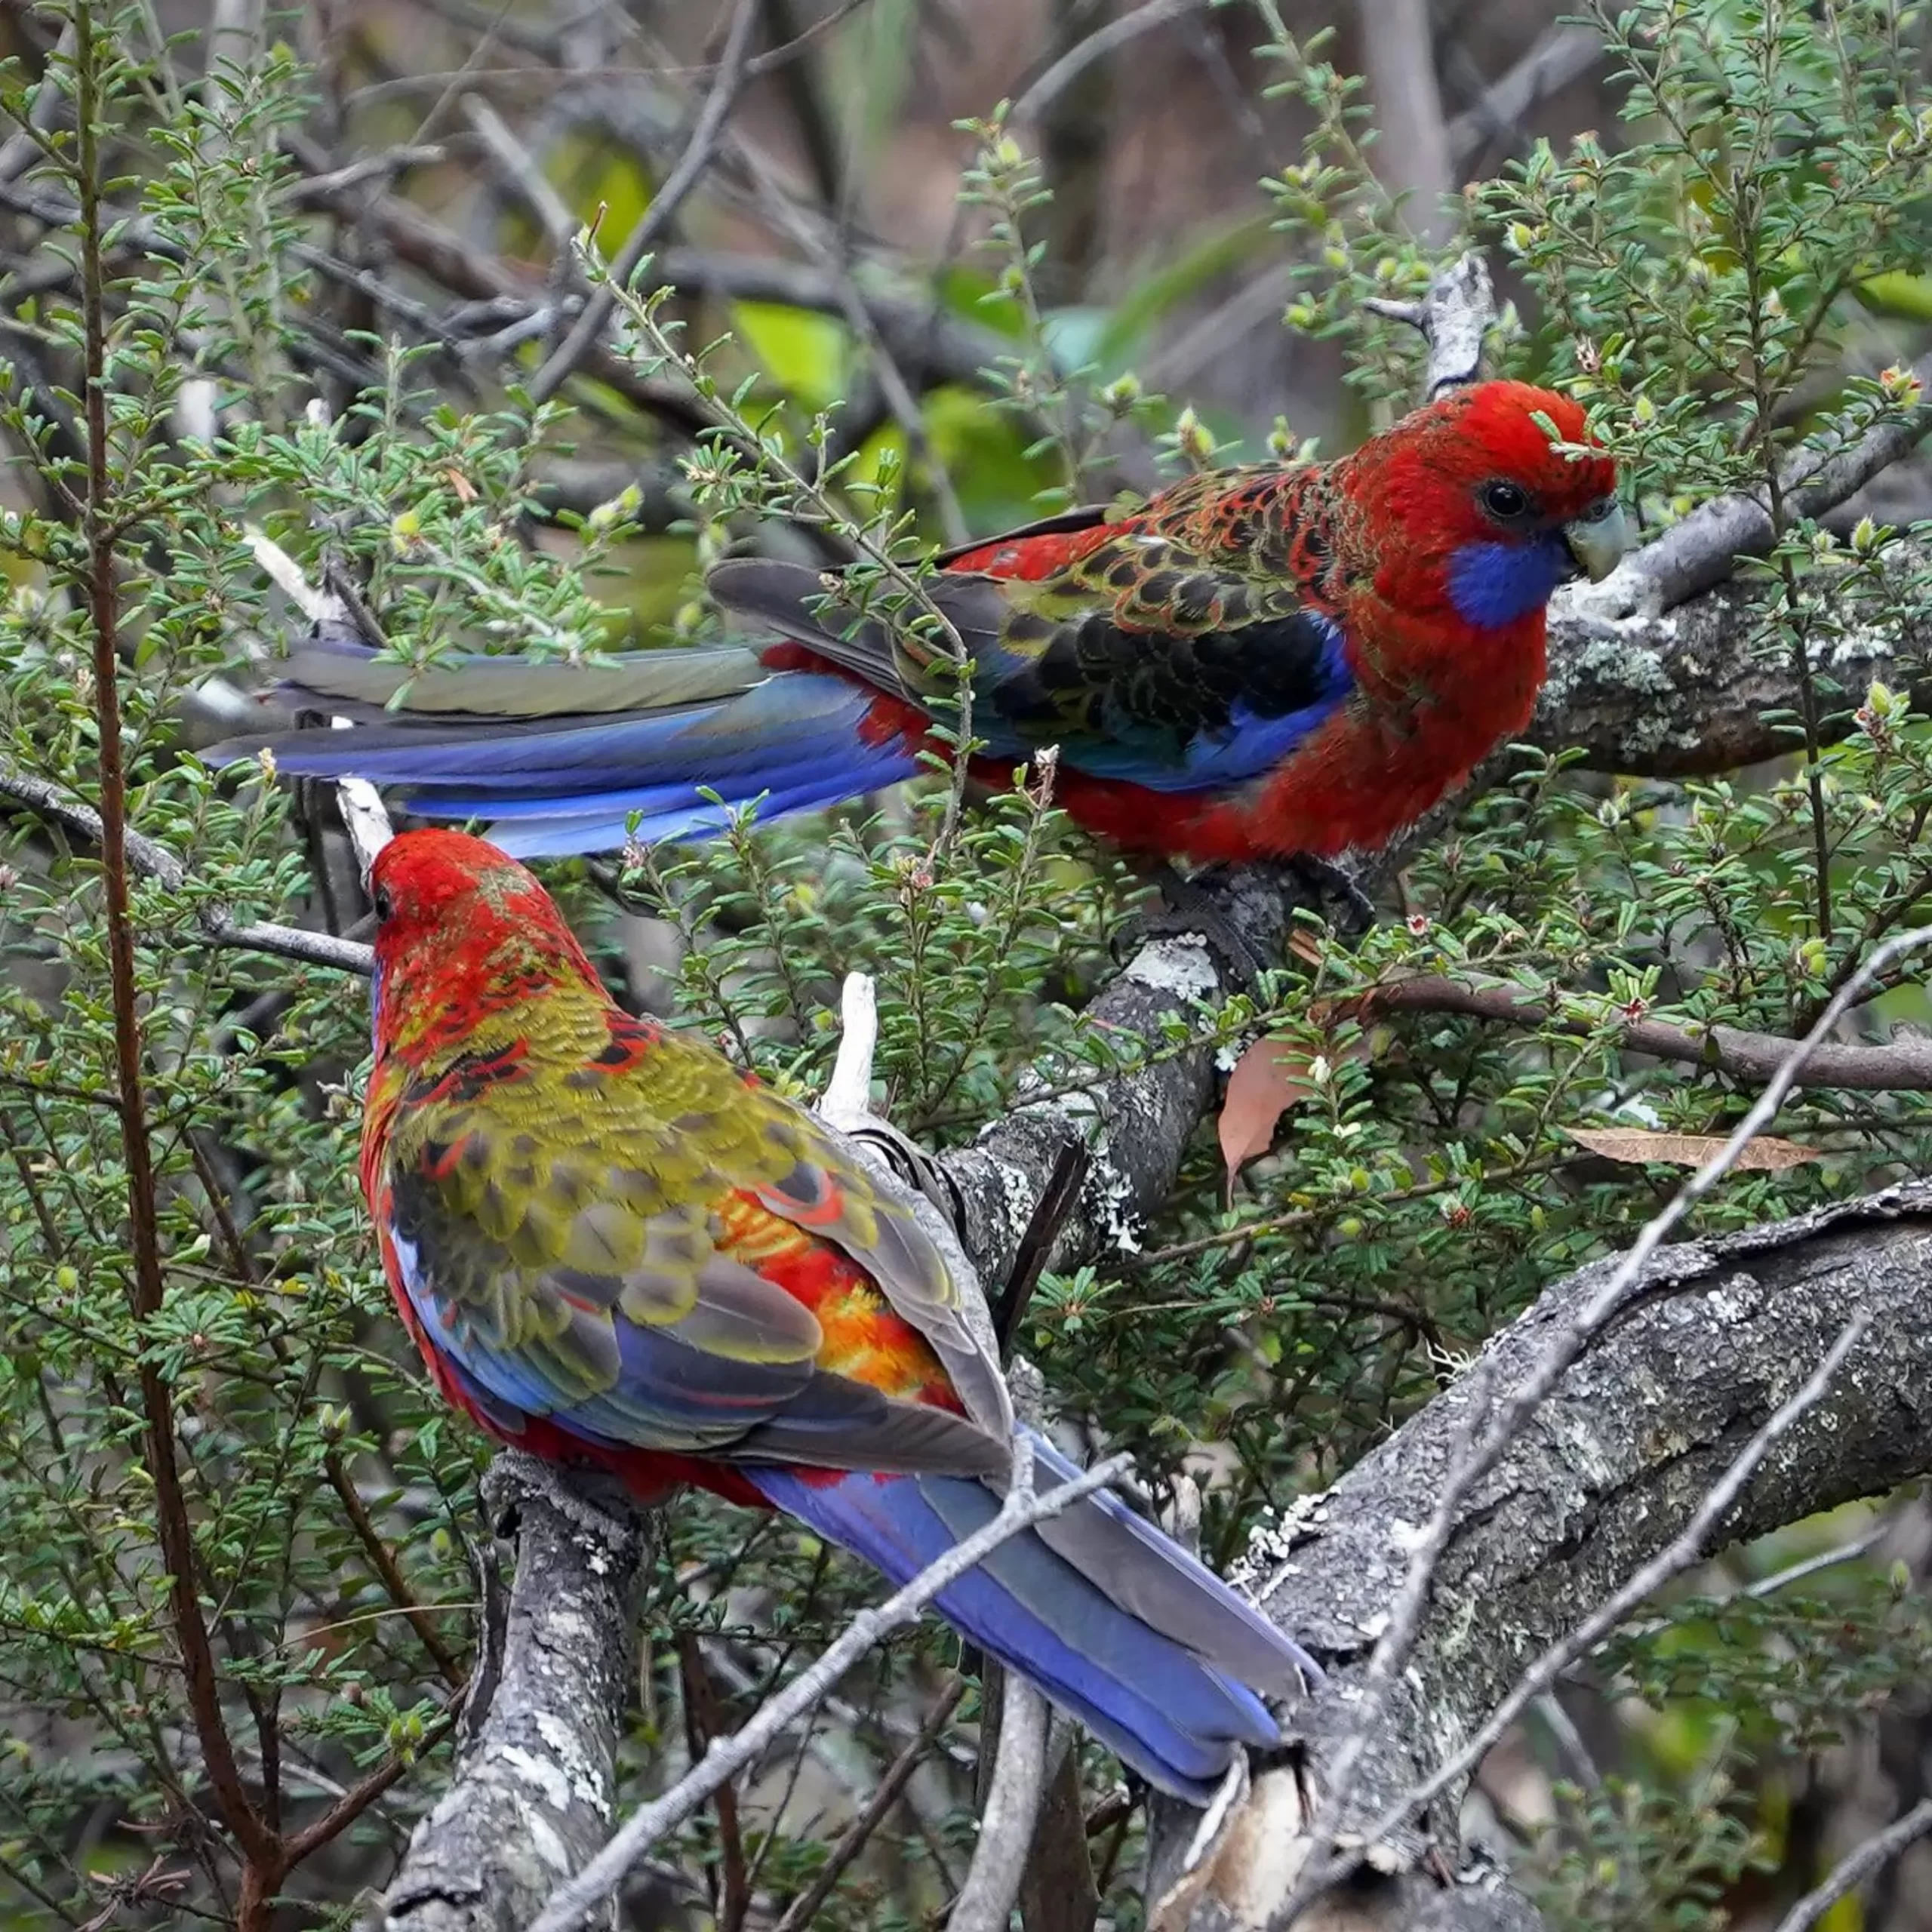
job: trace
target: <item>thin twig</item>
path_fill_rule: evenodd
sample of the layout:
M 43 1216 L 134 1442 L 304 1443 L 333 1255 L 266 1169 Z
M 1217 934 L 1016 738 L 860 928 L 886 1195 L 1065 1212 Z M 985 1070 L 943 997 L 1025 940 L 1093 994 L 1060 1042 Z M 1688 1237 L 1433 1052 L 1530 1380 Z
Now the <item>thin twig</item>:
M 265 953 L 368 977 L 373 969 L 373 951 L 365 945 L 328 934 L 266 922 L 237 922 L 223 907 L 208 906 L 197 912 L 202 942 L 216 947 Z M 103 844 L 103 872 L 106 867 L 101 814 L 48 781 L 0 766 L 0 796 L 11 798 L 45 818 L 59 823 L 92 843 Z M 189 882 L 186 868 L 173 851 L 129 828 L 123 833 L 126 862 L 133 872 L 178 891 Z
M 1531 108 L 1603 60 L 1605 50 L 1602 35 L 1588 26 L 1573 25 L 1546 28 L 1527 54 L 1485 88 L 1481 95 L 1449 124 L 1448 136 L 1451 153 L 1459 165 L 1474 161 L 1479 149 L 1496 139 L 1522 139 L 1521 122 Z
M 728 1779 L 711 1795 L 717 1831 L 718 1876 L 712 1881 L 713 1912 L 719 1932 L 738 1932 L 749 1906 L 750 1889 L 737 1794 Z M 677 1646 L 687 1746 L 693 1762 L 712 1743 L 728 1734 L 720 1700 L 706 1664 L 697 1632 L 688 1630 L 678 1634 Z
M 477 94 L 466 94 L 461 102 L 462 110 L 492 158 L 506 183 L 537 219 L 554 249 L 566 248 L 579 225 L 568 203 L 544 174 L 540 165 L 491 103 Z
M 861 1812 L 841 1834 L 809 1887 L 794 1900 L 772 1928 L 772 1932 L 803 1932 L 830 1896 L 839 1878 L 869 1841 L 928 1755 L 967 1691 L 965 1680 L 955 1678 L 943 1693 L 921 1730 L 885 1770 Z
M 402 1574 L 394 1553 L 377 1528 L 341 1457 L 332 1449 L 324 1457 L 325 1475 L 343 1505 L 350 1524 L 378 1575 L 392 1603 L 405 1616 L 445 1681 L 453 1689 L 461 1690 L 467 1674 L 438 1630 L 434 1617 L 416 1597 Z
M 1796 1902 L 1776 1927 L 1775 1932 L 1811 1932 L 1830 1909 L 1919 1839 L 1932 1832 L 1932 1798 L 1923 1800 L 1884 1831 L 1871 1838 L 1843 1859 L 1822 1884 Z
M 615 300 L 612 285 L 626 285 L 707 167 L 742 85 L 758 8 L 758 0 L 739 0 L 718 69 L 683 152 L 609 266 L 608 281 L 591 291 L 566 337 L 530 381 L 528 391 L 533 404 L 540 405 L 554 396 L 600 336 L 610 318 Z
M 1044 1492 L 1031 1492 L 1017 1478 L 1003 1509 L 989 1523 L 954 1547 L 881 1605 L 863 1611 L 816 1663 L 770 1700 L 731 1738 L 712 1745 L 701 1762 L 668 1792 L 635 1813 L 605 1848 L 577 1876 L 558 1888 L 527 1932 L 568 1932 L 596 1908 L 648 1847 L 700 1807 L 717 1786 L 753 1760 L 884 1637 L 916 1618 L 941 1592 L 1006 1541 L 1124 1475 L 1132 1459 L 1122 1454 L 1107 1459 L 1071 1481 Z
M 1587 1020 L 1558 1014 L 1506 983 L 1477 986 L 1442 976 L 1423 974 L 1372 989 L 1366 997 L 1372 1011 L 1453 1014 L 1533 1029 L 1550 1027 L 1581 1038 L 1592 1036 L 1601 1029 Z M 1678 1061 L 1756 1083 L 1770 1078 L 1788 1057 L 1795 1043 L 1786 1037 L 1717 1026 L 1693 1029 L 1654 1020 L 1626 1023 L 1616 1032 L 1616 1044 L 1623 1050 Z M 1881 1045 L 1823 1041 L 1807 1060 L 1806 1086 L 1860 1091 L 1932 1091 L 1932 1037 L 1903 1034 Z
M 404 1777 L 454 1729 L 458 1712 L 450 1709 L 427 1722 L 421 1737 L 409 1751 L 396 1752 L 346 1790 L 323 1816 L 288 1838 L 284 1846 L 285 1856 L 291 1868 L 337 1837 Z
M 1091 65 L 1149 32 L 1196 12 L 1204 11 L 1214 0 L 1144 0 L 1144 4 L 1125 15 L 1104 24 L 1071 47 L 1026 87 L 1014 103 L 1009 118 L 1014 123 L 1038 117 Z
M 1037 1823 L 1045 1780 L 1048 1725 L 1048 1707 L 1041 1694 L 1011 1669 L 1003 1671 L 1001 1718 L 993 1771 L 985 1797 L 973 1859 L 947 1921 L 947 1932 L 1005 1932 L 1020 1890 Z

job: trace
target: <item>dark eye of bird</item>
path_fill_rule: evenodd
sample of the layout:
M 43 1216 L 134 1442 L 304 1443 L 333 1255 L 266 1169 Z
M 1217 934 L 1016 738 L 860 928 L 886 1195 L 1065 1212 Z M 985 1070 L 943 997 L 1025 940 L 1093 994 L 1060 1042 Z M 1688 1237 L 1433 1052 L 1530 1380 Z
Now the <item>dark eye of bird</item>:
M 393 901 L 388 890 L 385 888 L 378 889 L 374 894 L 374 906 L 377 921 L 386 923 L 393 915 Z
M 1492 515 L 1505 519 L 1521 516 L 1528 507 L 1528 497 L 1520 486 L 1507 480 L 1496 479 L 1483 485 L 1479 495 L 1484 508 Z

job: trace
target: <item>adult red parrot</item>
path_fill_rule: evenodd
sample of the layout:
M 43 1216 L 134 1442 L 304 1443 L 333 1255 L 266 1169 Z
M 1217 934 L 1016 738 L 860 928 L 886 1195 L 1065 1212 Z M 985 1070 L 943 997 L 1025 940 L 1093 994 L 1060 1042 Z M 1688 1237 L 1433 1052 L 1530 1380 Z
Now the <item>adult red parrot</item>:
M 1554 448 L 1586 438 L 1582 410 L 1561 395 L 1509 381 L 1451 392 L 1332 463 L 1226 469 L 1189 478 L 1131 512 L 1084 509 L 943 556 L 927 587 L 974 660 L 973 730 L 987 744 L 978 774 L 1004 784 L 1017 761 L 1058 745 L 1057 800 L 1080 824 L 1131 850 L 1195 860 L 1320 858 L 1377 848 L 1424 812 L 1528 718 L 1544 671 L 1545 603 L 1577 567 L 1604 574 L 1626 541 L 1611 460 Z M 718 602 L 785 640 L 773 645 L 642 651 L 588 666 L 478 655 L 420 674 L 356 645 L 310 644 L 291 654 L 282 700 L 355 721 L 351 728 L 281 734 L 266 741 L 285 772 L 400 786 L 408 810 L 434 819 L 487 819 L 499 844 L 525 857 L 621 846 L 631 814 L 646 842 L 715 828 L 724 816 L 697 788 L 772 814 L 827 805 L 913 775 L 935 706 L 957 690 L 949 664 L 881 623 L 818 615 L 826 580 L 802 565 L 746 559 L 718 566 L 709 582 Z M 239 757 L 262 748 L 260 737 L 223 746 L 216 756 Z
M 611 1000 L 553 903 L 526 869 L 488 843 L 456 832 L 426 829 L 399 835 L 375 860 L 374 1063 L 368 1089 L 360 1172 L 396 1306 L 445 1396 L 497 1437 L 553 1461 L 601 1466 L 650 1498 L 691 1481 L 740 1503 L 777 1506 L 902 1583 L 995 1515 L 1011 1465 L 1014 1418 L 976 1289 L 955 1278 L 931 1235 L 836 1133 L 699 1041 L 626 1014 Z M 1253 1607 L 1117 1498 L 1103 1491 L 1010 1540 L 937 1598 L 942 1614 L 988 1653 L 1030 1680 L 1162 1790 L 1204 1802 L 1238 1748 L 1280 1741 L 1262 1694 L 1291 1691 L 1313 1663 Z M 1044 1486 L 1075 1471 L 1037 1435 L 1031 1442 Z

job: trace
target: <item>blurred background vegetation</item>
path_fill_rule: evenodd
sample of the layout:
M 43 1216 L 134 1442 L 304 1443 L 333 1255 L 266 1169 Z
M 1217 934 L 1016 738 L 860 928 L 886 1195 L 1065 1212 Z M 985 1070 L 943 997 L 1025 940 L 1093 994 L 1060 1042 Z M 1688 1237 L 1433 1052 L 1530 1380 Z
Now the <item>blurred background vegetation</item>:
M 386 635 L 416 662 L 455 644 L 575 654 L 715 635 L 701 568 L 728 543 L 829 559 L 866 532 L 912 555 L 1186 468 L 1350 445 L 1413 401 L 1420 344 L 1366 304 L 1415 294 L 1446 251 L 1488 250 L 1506 299 L 1498 366 L 1562 383 L 1628 462 L 1638 511 L 1656 529 L 1716 491 L 1758 479 L 1833 414 L 1874 418 L 1931 334 L 1924 10 L 1881 0 L 1657 0 L 1571 21 L 1516 0 L 245 0 L 94 8 L 115 426 L 109 451 L 135 826 L 186 862 L 137 888 L 166 1297 L 132 1300 L 103 911 L 94 854 L 44 814 L 0 820 L 0 1924 L 11 1928 L 248 1921 L 163 1593 L 137 1386 L 155 1371 L 168 1395 L 220 1704 L 240 1774 L 284 1828 L 361 1797 L 254 1924 L 344 1924 L 450 1767 L 452 1703 L 492 1561 L 474 1495 L 485 1445 L 438 1411 L 389 1313 L 353 1190 L 366 1020 L 359 986 L 320 968 L 206 943 L 211 905 L 353 933 L 365 912 L 330 801 L 192 756 L 254 715 L 291 618 L 249 546 L 263 528 L 312 572 L 333 559 L 361 586 Z M 1263 1513 L 1331 1479 L 1546 1283 L 1627 1243 L 1679 1171 L 1652 1136 L 1723 1134 L 1751 1091 L 1625 1051 L 1624 1019 L 1798 1031 L 1931 883 L 1932 737 L 1906 700 L 1806 674 L 1790 753 L 1773 764 L 1685 780 L 1632 780 L 1527 756 L 1404 872 L 1358 948 L 1313 944 L 1175 1039 L 1127 1041 L 1082 1025 L 1139 888 L 1032 792 L 977 802 L 956 838 L 940 837 L 943 782 L 705 846 L 549 869 L 630 1003 L 704 1027 L 728 1051 L 805 1092 L 829 1064 L 839 975 L 878 976 L 893 1118 L 935 1144 L 967 1140 L 1017 1100 L 1213 1035 L 1231 1062 L 1258 1029 L 1291 1070 L 1273 1132 L 1204 1125 L 1172 1199 L 1132 1249 L 1048 1277 L 1020 1344 L 1088 1446 L 1131 1447 L 1158 1500 L 1184 1469 L 1205 1485 L 1204 1547 L 1231 1564 Z M 1494 1756 L 1470 1802 L 1555 1927 L 1765 1927 L 1849 1847 L 1925 1791 L 1932 1518 L 1915 1493 L 1732 1552 L 1555 1697 Z M 94 797 L 100 744 L 77 496 L 87 448 L 71 5 L 0 6 L 0 762 Z M 971 1841 L 976 1694 L 928 1627 L 889 1644 L 807 1730 L 639 1872 L 629 1924 L 740 1931 L 781 1922 L 883 1769 L 942 1710 L 927 1755 L 813 1922 L 878 1930 L 941 1924 Z M 693 1498 L 671 1512 L 627 1750 L 630 1790 L 670 1780 L 874 1588 L 785 1524 Z M 1833 636 L 1893 621 L 1924 594 L 1923 552 L 1894 537 L 1932 506 L 1916 461 L 1897 465 L 1823 528 L 1784 519 L 1755 648 L 1810 665 Z M 1806 1091 L 1780 1128 L 1793 1164 L 1738 1175 L 1703 1206 L 1730 1229 L 1932 1168 L 1932 1131 L 1913 1094 Z M 1523 987 L 1548 1023 L 1515 1029 L 1430 1013 L 1372 1021 L 1353 996 L 1389 974 L 1454 969 Z M 1133 1932 L 1138 1794 L 1097 1751 L 1085 1776 L 1096 1909 Z M 650 223 L 651 258 L 601 347 L 546 377 L 587 285 L 575 234 L 609 256 Z M 1932 1927 L 1932 1852 L 1835 1911 L 1831 1932 Z M 1860 1008 L 1852 1037 L 1925 1017 L 1915 975 Z

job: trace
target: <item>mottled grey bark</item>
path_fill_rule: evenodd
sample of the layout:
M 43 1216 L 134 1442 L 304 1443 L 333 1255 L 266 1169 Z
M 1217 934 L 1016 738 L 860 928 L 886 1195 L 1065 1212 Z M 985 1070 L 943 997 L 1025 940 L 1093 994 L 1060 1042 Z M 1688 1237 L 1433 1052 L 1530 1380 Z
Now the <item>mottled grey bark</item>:
M 506 1453 L 486 1477 L 487 1500 L 517 1540 L 517 1567 L 499 1659 L 485 1660 L 456 1779 L 417 1829 L 401 1867 L 371 1921 L 381 1932 L 521 1932 L 556 1885 L 580 1869 L 610 1836 L 614 1822 L 618 1732 L 632 1682 L 648 1536 L 648 1523 L 605 1492 L 593 1506 L 577 1502 L 561 1478 Z
M 992 1124 L 971 1147 L 946 1154 L 937 1164 L 955 1195 L 964 1241 L 983 1281 L 995 1291 L 1006 1275 L 1063 1146 L 1084 1141 L 1093 1161 L 1075 1211 L 1063 1223 L 1052 1254 L 1059 1269 L 1134 1244 L 1136 1227 L 1170 1191 L 1186 1146 L 1213 1097 L 1212 1049 L 1198 1044 L 1070 1094 L 1054 1091 L 1081 1077 L 1075 1066 L 1049 1058 L 1035 1068 L 1034 1089 L 1054 1097 L 1022 1101 L 1012 1113 Z M 1219 1000 L 1230 983 L 1227 965 L 1203 937 L 1181 932 L 1140 946 L 1121 975 L 1086 1009 L 1089 1026 L 1100 1037 L 1158 1045 L 1166 1023 L 1179 1018 L 1198 1030 L 1201 1005 Z M 1223 925 L 1256 957 L 1276 956 L 1297 903 L 1313 903 L 1306 890 L 1275 873 L 1250 869 L 1218 875 L 1200 888 Z
M 1807 1377 L 1848 1321 L 1863 1312 L 1871 1324 L 1827 1395 L 1771 1454 L 1722 1530 L 1726 1541 L 1752 1537 L 1854 1498 L 1881 1493 L 1932 1467 L 1932 1186 L 1918 1183 L 1728 1238 L 1664 1247 L 1469 1503 L 1437 1570 L 1430 1615 L 1349 1804 L 1349 1826 L 1361 1831 L 1470 1737 L 1531 1662 L 1680 1531 L 1726 1466 Z M 1149 1890 L 1156 1932 L 1261 1932 L 1309 1850 L 1302 1835 L 1327 1758 L 1352 1727 L 1358 1676 L 1444 1482 L 1470 1384 L 1466 1374 L 1336 1485 L 1256 1535 L 1247 1558 L 1251 1583 L 1271 1616 L 1330 1664 L 1331 1681 L 1293 1719 L 1301 1747 L 1291 1764 L 1262 1771 L 1232 1829 L 1184 1877 L 1180 1867 L 1199 1814 L 1164 1807 Z M 1441 1804 L 1423 1829 L 1398 1833 L 1351 1894 L 1349 1924 L 1364 1932 L 1534 1925 L 1506 1884 L 1443 1882 L 1463 1863 L 1452 1805 Z M 1487 1349 L 1506 1394 L 1604 1282 L 1611 1261 L 1559 1281 Z
M 1801 706 L 1789 651 L 1767 646 L 1767 607 L 1774 589 L 1764 577 L 1725 583 L 1676 608 L 1658 611 L 1647 595 L 1642 561 L 1671 539 L 1643 549 L 1601 585 L 1565 586 L 1552 602 L 1549 633 L 1549 671 L 1526 740 L 1552 752 L 1580 747 L 1587 768 L 1616 774 L 1673 777 L 1712 774 L 1793 751 L 1792 732 L 1770 721 L 1773 712 L 1791 716 Z M 1917 703 L 1931 703 L 1932 614 L 1922 595 L 1905 595 L 1886 620 L 1821 632 L 1814 643 L 1814 666 L 1846 694 L 1841 712 L 1857 706 L 1874 679 L 1913 691 Z M 1932 563 L 1921 547 L 1900 542 L 1888 554 L 1888 565 L 1901 580 Z

